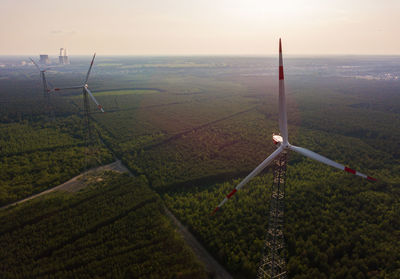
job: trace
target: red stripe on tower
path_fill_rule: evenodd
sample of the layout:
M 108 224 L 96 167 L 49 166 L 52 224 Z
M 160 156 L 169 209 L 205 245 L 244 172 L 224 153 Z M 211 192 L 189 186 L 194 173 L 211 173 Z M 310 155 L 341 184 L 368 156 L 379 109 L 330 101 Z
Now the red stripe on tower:
M 102 109 L 102 106 L 100 105 L 98 105 L 98 109 Z
M 281 55 L 282 51 L 281 39 L 281 37 L 279 40 L 279 52 Z
M 230 193 L 226 196 L 228 199 L 232 197 L 237 191 L 237 189 L 235 189 L 230 192 L 232 193 Z
M 345 168 L 344 170 L 347 172 L 354 174 L 356 174 L 356 171 L 350 168 L 346 167 Z

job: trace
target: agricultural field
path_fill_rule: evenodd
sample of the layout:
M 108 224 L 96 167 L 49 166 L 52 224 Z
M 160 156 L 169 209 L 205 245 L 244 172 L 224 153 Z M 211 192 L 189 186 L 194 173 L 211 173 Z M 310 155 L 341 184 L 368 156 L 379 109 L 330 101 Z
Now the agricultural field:
M 146 177 L 141 183 L 162 197 L 158 201 L 164 203 L 226 268 L 236 278 L 254 278 L 261 257 L 268 217 L 270 190 L 272 176 L 268 168 L 214 216 L 209 216 L 213 209 L 234 186 L 276 148 L 272 141 L 272 133 L 278 133 L 277 62 L 273 57 L 98 57 L 89 83 L 94 95 L 107 112 L 101 115 L 92 108 L 91 120 L 96 130 L 97 148 L 103 163 L 110 162 L 113 153 L 138 177 Z M 312 150 L 377 178 L 378 183 L 372 183 L 290 153 L 288 166 L 285 233 L 287 244 L 289 278 L 399 278 L 400 274 L 400 210 L 400 94 L 400 81 L 385 74 L 390 72 L 392 77 L 399 76 L 400 57 L 328 57 L 324 58 L 290 58 L 286 60 L 286 85 L 290 142 Z M 54 121 L 38 106 L 28 106 L 29 102 L 23 98 L 28 94 L 42 98 L 37 76 L 31 68 L 2 73 L 8 79 L 0 80 L 9 89 L 0 91 L 6 113 L 1 113 L 1 159 L 8 162 L 12 156 L 41 156 L 41 152 L 51 149 L 51 156 L 60 156 L 50 168 L 45 163 L 27 171 L 24 167 L 34 160 L 20 158 L 12 161 L 12 169 L 22 168 L 17 177 L 11 170 L 1 169 L 7 187 L 1 188 L 4 204 L 46 188 L 73 176 L 83 168 L 83 153 L 76 149 L 84 146 L 81 92 L 71 92 L 53 96 Z M 83 58 L 73 66 L 53 70 L 47 78 L 59 87 L 78 83 L 88 66 Z M 12 78 L 19 81 L 15 95 L 10 94 Z M 187 269 L 188 274 L 204 274 L 194 265 Z M 135 215 L 135 222 L 146 220 L 145 213 Z M 44 179 L 41 187 L 35 184 L 41 171 Z M 71 172 L 56 166 L 71 163 Z M 32 91 L 29 84 L 36 84 L 36 94 Z M 107 183 L 114 185 L 111 177 Z M 68 148 L 76 148 L 68 154 Z

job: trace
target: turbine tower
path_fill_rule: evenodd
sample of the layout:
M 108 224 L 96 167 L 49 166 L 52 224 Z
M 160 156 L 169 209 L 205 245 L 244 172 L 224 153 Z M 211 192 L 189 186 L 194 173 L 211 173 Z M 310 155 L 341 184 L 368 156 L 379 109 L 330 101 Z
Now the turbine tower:
M 280 135 L 273 134 L 273 142 L 277 145 L 277 149 L 240 182 L 223 200 L 214 210 L 212 214 L 214 214 L 239 190 L 264 169 L 275 160 L 276 163 L 271 197 L 269 218 L 266 241 L 265 242 L 265 252 L 258 271 L 258 278 L 262 278 L 279 279 L 287 277 L 286 268 L 286 261 L 284 251 L 284 238 L 283 234 L 284 220 L 285 174 L 286 176 L 287 154 L 289 150 L 293 151 L 320 162 L 356 175 L 371 181 L 376 181 L 376 179 L 366 175 L 348 167 L 338 163 L 307 149 L 289 144 L 288 137 L 286 103 L 284 80 L 284 75 L 281 38 L 279 41 L 279 125 Z

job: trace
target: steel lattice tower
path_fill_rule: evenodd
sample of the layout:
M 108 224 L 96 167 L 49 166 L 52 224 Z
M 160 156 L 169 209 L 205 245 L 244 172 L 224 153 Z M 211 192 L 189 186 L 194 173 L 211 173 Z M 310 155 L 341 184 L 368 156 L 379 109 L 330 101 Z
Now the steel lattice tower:
M 275 161 L 275 167 L 274 169 L 272 189 L 270 204 L 268 228 L 264 248 L 264 255 L 259 266 L 257 278 L 268 279 L 280 279 L 287 278 L 286 263 L 284 233 L 283 235 L 284 223 L 284 208 L 285 188 L 287 157 L 287 152 L 283 151 Z

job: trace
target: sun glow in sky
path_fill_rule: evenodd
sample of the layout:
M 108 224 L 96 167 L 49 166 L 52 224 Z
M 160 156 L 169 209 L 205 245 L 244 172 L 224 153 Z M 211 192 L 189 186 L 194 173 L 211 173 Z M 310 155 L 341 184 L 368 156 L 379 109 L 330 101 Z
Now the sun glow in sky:
M 60 47 L 66 47 L 70 55 L 79 54 L 89 54 L 95 51 L 103 55 L 111 54 L 152 55 L 264 55 L 275 54 L 278 37 L 282 37 L 286 54 L 314 55 L 329 54 L 400 54 L 400 36 L 398 36 L 400 23 L 400 0 L 336 0 L 332 1 L 316 0 L 172 0 L 71 0 L 67 1 L 51 0 L 0 0 L 0 54 L 4 55 L 45 53 L 56 56 Z

